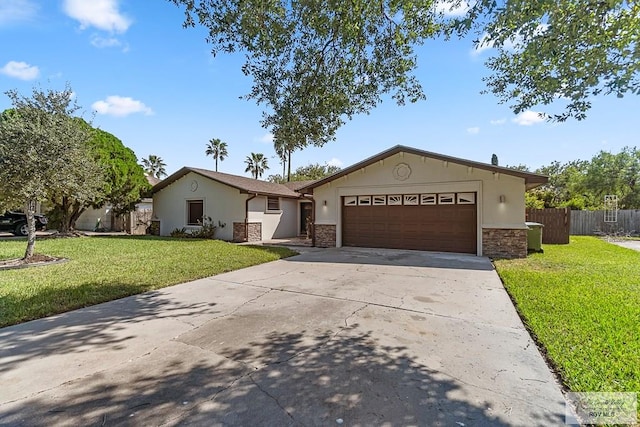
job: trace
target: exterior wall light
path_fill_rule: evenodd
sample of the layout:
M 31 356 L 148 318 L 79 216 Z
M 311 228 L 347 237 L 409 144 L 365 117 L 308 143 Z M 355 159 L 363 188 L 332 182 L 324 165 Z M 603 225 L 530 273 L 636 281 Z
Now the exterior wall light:
M 499 198 L 499 202 L 501 203 L 505 203 L 506 199 L 505 195 L 500 195 Z
M 324 200 L 323 202 L 323 206 L 327 206 L 327 200 Z

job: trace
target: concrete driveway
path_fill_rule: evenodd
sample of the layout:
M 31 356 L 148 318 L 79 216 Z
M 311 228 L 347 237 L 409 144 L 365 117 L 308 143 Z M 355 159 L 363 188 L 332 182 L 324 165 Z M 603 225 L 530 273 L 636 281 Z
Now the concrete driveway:
M 608 242 L 615 244 L 619 246 L 638 251 L 640 251 L 640 240 L 613 240 Z
M 468 426 L 484 425 L 537 426 L 563 425 L 565 404 L 560 389 L 519 319 L 488 258 L 408 251 L 349 249 L 310 250 L 302 255 L 0 330 L 0 425 L 261 425 L 386 426 L 419 425 Z

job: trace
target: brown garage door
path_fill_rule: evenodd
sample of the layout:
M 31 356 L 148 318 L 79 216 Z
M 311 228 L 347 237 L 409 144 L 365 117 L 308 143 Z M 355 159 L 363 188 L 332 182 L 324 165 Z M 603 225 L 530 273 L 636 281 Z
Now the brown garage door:
M 342 227 L 342 246 L 408 249 L 468 253 L 476 253 L 477 228 L 476 223 L 476 204 L 417 205 L 347 206 L 343 204 Z

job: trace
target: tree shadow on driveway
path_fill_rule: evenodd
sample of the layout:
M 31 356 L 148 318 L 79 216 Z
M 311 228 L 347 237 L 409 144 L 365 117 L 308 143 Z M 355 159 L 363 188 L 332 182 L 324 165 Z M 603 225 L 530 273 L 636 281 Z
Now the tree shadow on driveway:
M 99 347 L 102 351 L 123 349 L 125 342 L 139 337 L 126 328 L 131 325 L 152 320 L 175 319 L 187 322 L 194 317 L 205 314 L 214 315 L 218 312 L 213 308 L 218 304 L 209 302 L 184 303 L 165 297 L 163 291 L 159 290 L 132 296 L 57 315 L 0 329 L 0 374 L 7 373 L 25 361 L 54 354 L 61 355 L 86 352 Z M 89 290 L 100 285 L 91 283 L 86 285 Z
M 560 414 L 547 414 L 541 409 L 533 414 L 513 414 L 514 418 L 485 402 L 466 398 L 463 384 L 412 360 L 404 347 L 385 347 L 378 345 L 370 333 L 359 332 L 354 325 L 335 332 L 310 334 L 305 331 L 290 333 L 273 332 L 247 346 L 236 348 L 220 344 L 205 350 L 176 342 L 182 350 L 168 357 L 163 354 L 152 353 L 115 372 L 105 372 L 75 381 L 33 397 L 0 407 L 0 424 L 38 426 L 66 424 L 81 425 L 279 425 L 392 425 L 486 425 L 497 426 L 518 425 L 541 426 L 561 424 Z
M 302 262 L 325 263 L 350 264 L 385 266 L 424 267 L 464 270 L 493 271 L 494 268 L 489 258 L 468 254 L 397 249 L 343 247 L 339 248 L 329 248 L 306 251 L 301 251 L 301 255 L 282 259 L 288 262 Z

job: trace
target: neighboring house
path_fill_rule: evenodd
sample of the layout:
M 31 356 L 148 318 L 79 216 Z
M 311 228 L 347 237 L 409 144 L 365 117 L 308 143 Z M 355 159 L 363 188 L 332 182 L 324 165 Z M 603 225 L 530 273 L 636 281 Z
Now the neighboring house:
M 152 210 L 153 202 L 151 198 L 143 198 L 140 202 L 136 204 L 135 210 L 124 215 L 116 216 L 113 212 L 112 207 L 109 203 L 99 209 L 87 208 L 80 216 L 76 222 L 75 229 L 81 231 L 123 231 L 132 234 L 145 234 L 150 221 L 152 217 Z
M 106 205 L 101 208 L 96 209 L 92 208 L 88 208 L 82 212 L 76 221 L 75 228 L 76 230 L 85 231 L 94 231 L 98 229 L 112 230 L 112 226 L 115 225 L 115 221 L 111 205 Z
M 153 186 L 157 184 L 162 181 L 161 179 L 156 177 L 145 172 L 145 177 L 150 185 Z
M 145 194 L 143 198 L 136 205 L 135 211 L 118 217 L 113 214 L 112 207 L 109 203 L 99 209 L 87 208 L 80 216 L 76 222 L 75 229 L 83 231 L 108 230 L 109 231 L 125 231 L 132 234 L 145 234 L 148 223 L 151 220 L 153 201 L 150 194 Z M 144 174 L 147 180 L 152 187 L 162 181 L 155 177 Z
M 424 250 L 469 253 L 494 257 L 525 257 L 527 252 L 524 192 L 547 182 L 547 177 L 402 146 L 397 146 L 318 181 L 281 185 L 233 175 L 185 167 L 153 187 L 154 215 L 160 222 L 160 234 L 167 235 L 175 228 L 197 228 L 197 219 L 203 216 L 228 224 L 218 235 L 224 240 L 251 241 L 291 237 L 305 233 L 309 221 L 313 226 L 313 245 L 319 247 L 354 246 Z

